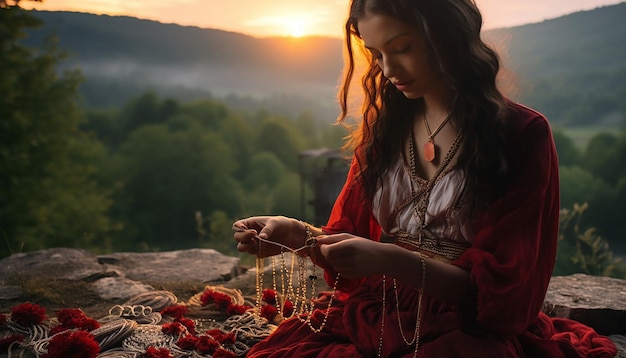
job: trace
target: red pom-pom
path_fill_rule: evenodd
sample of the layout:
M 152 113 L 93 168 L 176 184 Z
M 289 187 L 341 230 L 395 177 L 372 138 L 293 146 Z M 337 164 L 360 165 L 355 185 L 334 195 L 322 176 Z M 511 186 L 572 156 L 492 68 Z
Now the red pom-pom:
M 35 325 L 40 324 L 46 319 L 46 309 L 36 304 L 27 303 L 23 303 L 12 308 L 11 319 L 14 322 L 24 327 L 30 327 Z
M 6 336 L 0 339 L 0 351 L 3 351 L 7 350 L 10 345 L 15 342 L 23 342 L 25 337 L 21 334 L 14 334 Z
M 237 357 L 235 353 L 228 350 L 226 350 L 222 348 L 218 348 L 214 353 L 212 356 L 214 358 L 235 358 Z
M 142 357 L 147 358 L 173 358 L 173 356 L 171 352 L 166 348 L 162 348 L 148 347 Z
M 265 318 L 269 321 L 272 322 L 278 313 L 277 308 L 271 305 L 265 305 L 261 308 L 260 315 Z
M 291 317 L 294 311 L 294 307 L 293 303 L 289 300 L 287 300 L 284 302 L 283 309 L 283 317 L 288 318 L 286 317 Z
M 222 331 L 219 329 L 214 329 L 207 331 L 206 334 L 211 336 L 221 344 L 234 344 L 236 340 L 235 338 L 235 334 L 231 332 L 230 333 L 226 333 Z
M 276 304 L 277 294 L 276 290 L 270 289 L 264 289 L 262 293 L 262 301 L 272 305 Z
M 162 325 L 162 331 L 163 333 L 168 335 L 177 336 L 186 331 L 186 328 L 179 322 L 174 322 L 170 323 L 166 323 Z
M 216 340 L 211 337 L 207 336 L 199 336 L 198 339 L 196 346 L 196 350 L 200 353 L 203 354 L 207 354 L 211 355 L 220 347 L 220 343 Z
M 97 320 L 90 318 L 88 318 L 84 320 L 78 328 L 88 331 L 91 331 L 101 326 L 99 322 Z
M 100 323 L 93 319 L 88 317 L 82 310 L 78 309 L 63 309 L 57 312 L 57 316 L 61 325 L 54 328 L 60 331 L 75 328 L 90 331 L 100 327 Z
M 65 358 L 69 357 L 80 358 L 95 358 L 98 356 L 100 349 L 99 344 L 95 341 L 94 336 L 87 332 L 78 330 L 80 331 L 72 331 L 64 332 L 52 337 L 48 346 L 48 352 L 41 357 L 46 358 Z
M 49 334 L 51 336 L 59 333 L 71 329 L 61 324 L 60 324 L 51 328 Z
M 66 326 L 71 327 L 75 327 L 83 320 L 87 318 L 83 311 L 79 309 L 62 309 L 57 312 L 57 317 L 60 323 Z
M 195 323 L 190 319 L 183 317 L 178 319 L 177 318 L 176 322 L 179 322 L 186 327 L 188 332 L 193 335 L 196 333 L 195 327 Z
M 193 350 L 195 349 L 198 342 L 198 337 L 190 334 L 179 338 L 176 344 L 178 347 L 184 350 Z
M 232 302 L 231 297 L 225 294 L 208 289 L 202 294 L 201 299 L 202 306 L 206 306 L 210 304 L 214 304 L 221 310 L 225 311 Z
M 188 307 L 184 305 L 172 305 L 174 306 L 167 307 L 163 309 L 160 313 L 164 316 L 168 316 L 176 318 L 181 318 L 188 314 Z
M 0 314 L 0 327 L 4 326 L 5 324 L 6 326 L 7 320 L 7 316 L 4 314 Z
M 241 315 L 251 308 L 250 306 L 246 305 L 238 305 L 232 304 L 228 306 L 227 310 L 227 314 L 232 315 Z

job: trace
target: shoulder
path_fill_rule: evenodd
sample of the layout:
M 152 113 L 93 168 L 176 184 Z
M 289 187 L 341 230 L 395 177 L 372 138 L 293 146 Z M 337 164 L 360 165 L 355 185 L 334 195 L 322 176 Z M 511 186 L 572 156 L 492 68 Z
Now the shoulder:
M 543 114 L 536 110 L 519 103 L 509 101 L 507 114 L 505 118 L 505 123 L 507 142 L 511 145 L 519 144 L 519 141 L 537 140 L 552 143 L 552 132 L 548 120 Z
M 504 148 L 508 162 L 510 174 L 515 176 L 522 175 L 524 171 L 529 170 L 536 172 L 539 164 L 544 164 L 546 169 L 556 167 L 558 162 L 555 143 L 550 125 L 546 117 L 538 111 L 518 103 L 510 102 L 505 124 L 505 144 Z
M 548 120 L 543 114 L 536 110 L 519 103 L 510 101 L 508 103 L 508 110 L 506 118 L 506 125 L 513 130 L 522 130 L 529 126 L 534 126 L 549 127 Z

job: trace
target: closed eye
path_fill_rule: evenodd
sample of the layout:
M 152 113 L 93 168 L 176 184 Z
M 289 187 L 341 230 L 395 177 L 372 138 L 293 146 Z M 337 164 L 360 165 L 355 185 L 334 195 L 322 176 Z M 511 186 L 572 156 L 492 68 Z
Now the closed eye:
M 408 44 L 408 45 L 402 48 L 397 49 L 395 52 L 400 54 L 405 53 L 409 51 L 411 47 L 411 44 Z

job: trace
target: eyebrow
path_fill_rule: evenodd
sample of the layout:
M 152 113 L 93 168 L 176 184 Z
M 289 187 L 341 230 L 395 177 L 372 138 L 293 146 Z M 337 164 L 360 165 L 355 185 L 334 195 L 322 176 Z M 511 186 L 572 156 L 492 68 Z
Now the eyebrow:
M 397 39 L 404 36 L 409 35 L 413 32 L 407 31 L 406 31 L 393 36 L 391 38 L 384 42 L 383 46 L 386 46 Z M 369 50 L 371 51 L 374 50 L 378 50 L 376 49 L 365 45 L 364 47 Z

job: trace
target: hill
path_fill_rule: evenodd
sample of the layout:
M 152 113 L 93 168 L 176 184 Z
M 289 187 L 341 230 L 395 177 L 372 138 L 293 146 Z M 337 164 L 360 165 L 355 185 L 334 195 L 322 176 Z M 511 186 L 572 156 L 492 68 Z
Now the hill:
M 336 111 L 335 95 L 342 64 L 342 40 L 329 38 L 256 38 L 232 32 L 162 23 L 128 17 L 66 12 L 36 11 L 36 15 L 46 23 L 42 28 L 31 32 L 27 42 L 31 44 L 41 43 L 46 36 L 57 34 L 61 48 L 67 50 L 70 55 L 63 68 L 80 68 L 87 80 L 81 89 L 88 107 L 104 107 L 119 106 L 130 97 L 151 89 L 163 95 L 185 100 L 211 95 L 226 98 L 240 106 L 255 106 L 261 98 L 292 111 L 309 106 L 324 112 L 325 117 Z M 486 31 L 483 36 L 502 53 L 505 69 L 514 75 L 518 92 L 515 97 L 547 114 L 554 122 L 580 126 L 601 122 L 611 124 L 623 120 L 626 110 L 620 99 L 626 95 L 626 29 L 623 23 L 626 13 L 626 3 L 580 12 L 534 24 Z
M 497 46 L 504 59 L 505 66 L 516 76 L 520 99 L 539 109 L 555 122 L 575 126 L 584 126 L 602 124 L 609 126 L 615 126 L 623 122 L 626 115 L 626 107 L 621 103 L 626 93 L 626 27 L 623 23 L 626 18 L 626 2 L 619 4 L 576 13 L 539 23 L 504 29 L 489 31 L 484 35 Z

